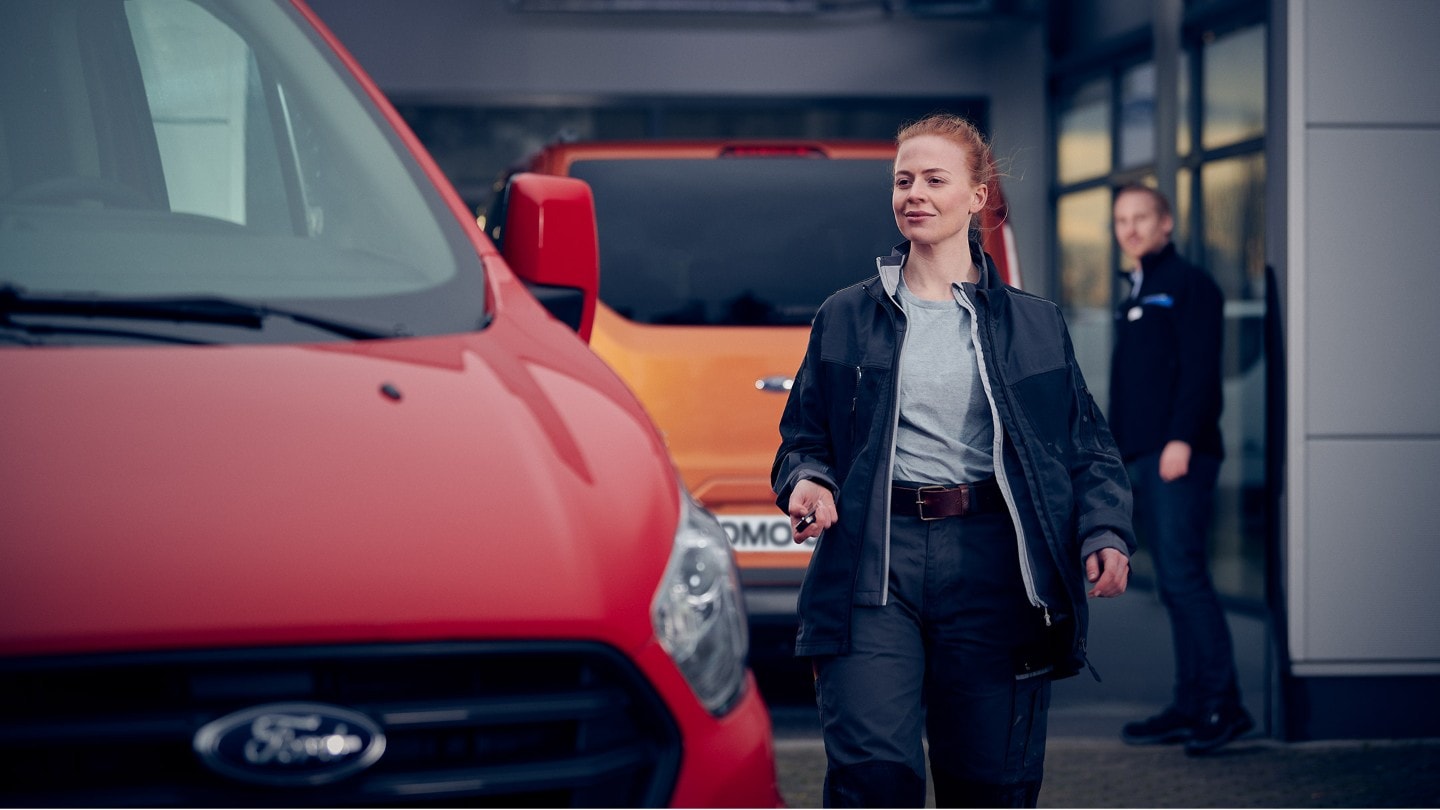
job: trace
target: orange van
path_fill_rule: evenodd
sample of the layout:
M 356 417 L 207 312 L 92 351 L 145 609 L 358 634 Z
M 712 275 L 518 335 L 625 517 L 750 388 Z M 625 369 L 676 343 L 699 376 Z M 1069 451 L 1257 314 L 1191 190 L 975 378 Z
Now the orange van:
M 778 422 L 817 307 L 829 294 L 875 273 L 874 257 L 887 254 L 900 239 L 888 202 L 895 146 L 887 141 L 720 141 L 562 142 L 545 148 L 524 166 L 528 171 L 581 178 L 592 187 L 598 219 L 601 281 L 591 347 L 629 384 L 660 429 L 688 487 L 718 517 L 737 552 L 751 626 L 752 659 L 788 657 L 792 652 L 798 590 L 814 544 L 795 545 L 787 517 L 776 508 L 768 476 L 778 442 Z M 1019 271 L 1002 197 L 982 221 L 985 245 L 1008 282 L 1018 285 Z M 500 193 L 488 219 L 499 223 L 505 195 Z

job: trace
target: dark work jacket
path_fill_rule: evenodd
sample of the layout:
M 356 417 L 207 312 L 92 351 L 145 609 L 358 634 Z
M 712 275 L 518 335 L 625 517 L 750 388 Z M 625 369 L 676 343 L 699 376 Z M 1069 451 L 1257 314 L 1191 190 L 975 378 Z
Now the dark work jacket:
M 1110 426 L 1125 461 L 1160 450 L 1171 440 L 1187 441 L 1193 452 L 1221 458 L 1224 453 L 1219 424 L 1222 407 L 1222 353 L 1223 293 L 1209 273 L 1186 262 L 1170 243 L 1157 253 L 1141 257 L 1143 275 L 1138 298 L 1132 295 L 1118 304 L 1116 312 L 1116 336 L 1110 379 Z
M 1129 483 L 1112 438 L 1084 382 L 1061 313 L 1054 303 L 1000 283 L 993 261 L 972 242 L 972 254 L 981 270 L 979 283 L 964 290 L 975 309 L 982 376 L 1004 446 L 995 468 L 1018 538 L 1017 554 L 1036 615 L 1050 627 L 1046 667 L 1054 677 L 1075 674 L 1085 663 L 1087 612 L 1080 539 L 1106 535 L 1129 553 L 1134 551 Z M 781 442 L 771 474 L 778 505 L 785 511 L 794 486 L 805 477 L 817 480 L 834 490 L 840 519 L 821 536 L 800 591 L 797 656 L 848 654 L 852 605 L 882 605 L 889 594 L 866 583 L 886 582 L 884 549 L 889 540 L 890 490 L 898 405 L 896 380 L 906 317 L 881 280 L 888 275 L 892 287 L 908 251 L 908 243 L 878 262 L 881 274 L 833 294 L 819 309 L 780 424 Z

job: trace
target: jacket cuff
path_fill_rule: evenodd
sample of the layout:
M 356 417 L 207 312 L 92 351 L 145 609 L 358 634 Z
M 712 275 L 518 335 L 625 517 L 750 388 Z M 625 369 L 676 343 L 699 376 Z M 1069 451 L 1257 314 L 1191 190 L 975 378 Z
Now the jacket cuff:
M 813 480 L 828 488 L 838 504 L 838 484 L 829 476 L 816 470 L 812 467 L 811 469 L 802 469 L 792 473 L 785 483 L 777 492 L 776 504 L 782 512 L 787 511 L 789 499 L 794 487 L 802 480 Z
M 1114 548 L 1129 557 L 1129 552 L 1125 544 L 1117 534 L 1109 530 L 1102 530 L 1091 536 L 1084 541 L 1081 548 L 1081 559 L 1085 560 L 1092 554 L 1104 548 Z

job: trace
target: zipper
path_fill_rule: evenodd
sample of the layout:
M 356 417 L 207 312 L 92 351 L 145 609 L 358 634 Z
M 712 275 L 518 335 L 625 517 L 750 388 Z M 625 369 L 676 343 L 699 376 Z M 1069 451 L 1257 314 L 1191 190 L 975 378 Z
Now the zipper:
M 863 370 L 858 364 L 855 368 L 855 384 L 852 399 L 850 415 L 850 424 L 849 438 L 852 448 L 855 444 L 859 433 L 857 421 L 858 402 L 863 374 Z
M 901 381 L 901 355 L 908 330 L 900 328 L 896 313 L 887 308 L 886 311 L 891 321 L 892 329 L 897 336 L 896 347 L 892 360 L 893 373 L 892 377 L 891 418 L 891 439 L 887 459 L 887 468 L 883 480 L 887 494 L 892 479 L 899 418 L 898 399 Z M 888 605 L 888 599 L 891 546 L 891 512 L 890 497 L 882 498 L 885 510 L 885 519 L 883 523 L 885 530 L 883 557 L 881 605 Z M 892 303 L 899 309 L 899 302 L 891 298 Z
M 981 382 L 990 406 L 994 435 L 993 455 L 995 475 L 1015 528 L 1018 558 L 1027 598 L 1032 606 L 1041 610 L 1046 627 L 1052 627 L 1052 620 L 1046 603 L 1039 596 L 1035 586 L 1031 560 L 1026 545 L 1024 532 L 1004 468 L 1005 435 L 998 408 L 989 378 L 983 344 L 979 337 L 980 321 L 975 304 L 970 299 L 964 288 L 960 287 L 956 295 L 971 317 L 971 340 L 975 347 Z M 986 329 L 992 346 L 994 343 L 993 323 L 987 320 Z

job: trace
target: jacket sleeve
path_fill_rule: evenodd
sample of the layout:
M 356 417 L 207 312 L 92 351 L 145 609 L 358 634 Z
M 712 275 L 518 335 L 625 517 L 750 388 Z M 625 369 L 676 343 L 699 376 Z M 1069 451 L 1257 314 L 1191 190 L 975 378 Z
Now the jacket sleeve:
M 813 322 L 806 353 L 793 382 L 779 425 L 781 441 L 771 471 L 772 488 L 777 496 L 776 503 L 782 511 L 787 511 L 791 491 L 801 479 L 815 479 L 838 493 L 838 485 L 834 469 L 834 446 L 830 434 L 829 413 L 819 371 L 825 310 L 823 306 Z
M 1133 555 L 1136 549 L 1132 518 L 1133 499 L 1127 471 L 1107 424 L 1089 390 L 1074 354 L 1067 328 L 1064 332 L 1065 357 L 1070 369 L 1073 397 L 1071 437 L 1073 451 L 1070 472 L 1078 517 L 1077 534 L 1090 552 L 1105 546 L 1117 547 L 1114 538 L 1122 543 L 1127 554 Z
M 1218 286 L 1205 271 L 1198 268 L 1187 268 L 1185 295 L 1176 303 L 1184 309 L 1177 313 L 1177 385 L 1166 436 L 1167 441 L 1181 440 L 1194 445 L 1208 425 L 1213 425 L 1221 408 L 1223 317 L 1223 295 Z

